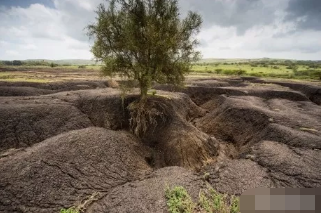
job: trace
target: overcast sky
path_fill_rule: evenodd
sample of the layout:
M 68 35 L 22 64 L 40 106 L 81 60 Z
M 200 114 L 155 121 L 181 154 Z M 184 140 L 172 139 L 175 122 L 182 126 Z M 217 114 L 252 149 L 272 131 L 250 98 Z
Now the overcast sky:
M 182 14 L 189 10 L 196 11 L 202 15 L 204 23 L 201 32 L 198 37 L 201 42 L 200 49 L 204 58 L 260 58 L 264 57 L 275 58 L 321 60 L 321 0 L 179 0 Z M 90 51 L 91 42 L 84 31 L 84 27 L 95 21 L 95 8 L 104 0 L 0 0 L 0 60 L 27 59 L 92 59 L 93 56 Z

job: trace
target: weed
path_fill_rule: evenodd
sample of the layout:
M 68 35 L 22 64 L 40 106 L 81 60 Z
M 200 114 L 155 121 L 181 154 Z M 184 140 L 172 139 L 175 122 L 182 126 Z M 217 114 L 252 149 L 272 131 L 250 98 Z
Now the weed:
M 62 209 L 61 208 L 60 213 L 78 213 L 80 212 L 73 207 L 70 208 L 66 209 Z
M 240 211 L 239 204 L 240 201 L 238 200 L 240 199 L 234 196 L 231 196 L 230 209 L 230 213 L 238 213 Z
M 2 75 L 1 77 L 0 75 L 0 79 L 11 79 L 13 77 L 9 75 Z
M 196 212 L 219 213 L 239 213 L 239 198 L 233 196 L 229 196 L 226 194 L 221 194 L 215 191 L 212 187 L 208 186 L 208 189 L 202 190 L 199 194 L 199 200 L 197 204 L 194 203 L 191 198 L 188 194 L 185 188 L 177 186 L 172 189 L 167 188 L 165 192 L 167 201 L 168 210 L 172 213 L 192 213 Z
M 173 213 L 192 213 L 195 208 L 195 204 L 193 202 L 191 198 L 187 192 L 186 189 L 180 186 L 177 186 L 172 189 L 168 188 L 166 189 L 165 193 L 167 201 L 167 205 L 170 212 Z

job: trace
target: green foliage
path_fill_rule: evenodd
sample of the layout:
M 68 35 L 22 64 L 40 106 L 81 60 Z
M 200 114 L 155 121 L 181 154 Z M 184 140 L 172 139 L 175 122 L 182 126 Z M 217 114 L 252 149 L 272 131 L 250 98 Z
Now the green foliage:
M 223 69 L 219 68 L 217 68 L 216 67 L 215 72 L 218 74 L 222 73 Z
M 317 67 L 321 65 L 321 62 L 315 61 L 305 61 L 273 60 L 253 59 L 248 61 L 244 59 L 237 60 L 233 59 L 227 60 L 223 60 L 228 62 L 222 63 L 217 63 L 217 59 L 213 59 L 211 62 L 203 63 L 200 62 L 193 64 L 192 71 L 199 73 L 208 73 L 208 70 L 215 70 L 214 74 L 225 75 L 242 75 L 258 77 L 268 77 L 279 78 L 292 79 L 290 78 L 299 79 L 310 79 L 321 80 L 320 75 L 320 69 L 312 69 L 309 67 Z
M 81 65 L 79 66 L 78 67 L 78 68 L 83 69 L 87 68 L 86 67 L 86 65 Z
M 147 95 L 148 88 L 150 88 L 152 81 L 163 83 L 170 83 L 178 85 L 182 83 L 184 79 L 184 75 L 190 71 L 191 63 L 199 59 L 200 53 L 194 50 L 198 42 L 195 35 L 199 32 L 202 21 L 200 15 L 193 12 L 189 12 L 187 17 L 181 21 L 177 0 L 110 0 L 107 8 L 103 3 L 98 7 L 96 23 L 88 26 L 88 33 L 95 41 L 92 51 L 97 60 L 101 61 L 105 64 L 101 71 L 106 75 L 112 76 L 116 74 L 132 79 L 138 80 L 141 91 L 141 99 L 144 99 Z
M 239 69 L 237 70 L 223 70 L 223 74 L 230 75 L 243 75 L 247 72 L 244 70 Z
M 59 66 L 59 65 L 52 62 L 51 64 L 50 62 L 50 67 L 53 67 L 51 68 L 55 67 Z
M 20 66 L 23 65 L 23 62 L 19 60 L 14 60 L 12 63 L 12 65 L 16 66 Z
M 310 75 L 314 78 L 319 79 L 317 80 L 321 80 L 321 70 L 316 70 L 312 71 Z
M 60 213 L 78 213 L 80 212 L 73 207 L 72 207 L 68 209 L 62 209 L 61 208 Z
M 187 192 L 185 188 L 178 186 L 172 189 L 168 188 L 166 189 L 165 194 L 167 200 L 167 204 L 169 212 L 174 213 L 192 213 L 195 208 L 195 204 L 193 202 L 191 198 Z
M 233 196 L 229 196 L 225 194 L 221 194 L 217 192 L 212 188 L 210 187 L 206 190 L 202 190 L 199 194 L 199 200 L 197 204 L 194 203 L 189 195 L 186 190 L 186 189 L 180 186 L 176 186 L 173 189 L 167 188 L 165 192 L 165 196 L 167 200 L 167 204 L 169 212 L 174 213 L 189 213 L 196 212 L 219 213 L 240 213 L 239 204 L 239 198 Z
M 238 213 L 239 211 L 239 199 L 234 196 L 229 196 L 221 194 L 215 191 L 215 190 L 211 188 L 209 189 L 201 192 L 199 196 L 199 204 L 200 208 L 205 210 L 206 212 L 211 213 Z

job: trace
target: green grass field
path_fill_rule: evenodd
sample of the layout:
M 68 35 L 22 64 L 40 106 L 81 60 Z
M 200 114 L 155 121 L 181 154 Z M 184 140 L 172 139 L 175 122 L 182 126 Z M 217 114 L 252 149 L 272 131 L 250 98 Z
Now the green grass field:
M 229 60 L 213 60 L 211 61 L 207 60 L 196 63 L 192 66 L 192 71 L 195 73 L 205 73 L 223 75 L 236 75 L 249 76 L 274 78 L 297 79 L 302 79 L 321 80 L 321 62 L 299 61 L 273 60 L 243 60 L 237 59 L 233 60 L 231 59 Z
M 266 78 L 298 79 L 309 80 L 316 80 L 321 81 L 321 61 L 302 61 L 267 59 L 205 59 L 193 64 L 190 75 L 195 76 L 195 75 L 204 76 L 250 76 Z M 99 71 L 102 65 L 98 64 L 79 65 L 73 64 L 66 65 L 56 64 L 52 68 L 49 63 L 49 66 L 28 66 L 24 65 L 20 66 L 12 66 L 2 65 L 2 69 L 17 70 L 14 72 L 0 72 L 0 80 L 13 81 L 24 79 L 24 77 L 28 81 L 38 81 L 37 77 L 28 80 L 24 75 L 23 71 L 25 70 L 37 72 L 37 70 L 41 70 L 45 69 L 48 71 L 56 72 L 58 70 L 63 70 L 66 72 L 73 72 L 82 73 L 82 71 L 86 72 L 90 70 L 94 72 Z M 20 71 L 18 77 L 16 71 Z M 42 82 L 42 79 L 38 80 Z

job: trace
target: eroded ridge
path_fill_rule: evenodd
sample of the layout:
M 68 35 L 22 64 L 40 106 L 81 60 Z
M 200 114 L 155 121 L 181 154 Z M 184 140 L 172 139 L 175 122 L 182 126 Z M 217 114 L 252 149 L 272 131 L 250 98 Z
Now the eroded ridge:
M 129 129 L 129 114 L 127 106 L 138 98 L 137 91 L 130 92 L 125 96 L 117 89 L 107 88 L 108 84 L 92 83 L 84 82 L 87 86 L 75 84 L 63 87 L 59 84 L 52 83 L 47 87 L 40 88 L 35 84 L 1 85 L 0 110 L 0 212 L 57 212 L 62 208 L 81 205 L 83 212 L 163 212 L 166 208 L 164 193 L 166 186 L 183 185 L 196 200 L 199 190 L 209 184 L 220 192 L 238 195 L 250 188 L 261 187 L 321 187 L 321 153 L 321 124 L 320 85 L 274 81 L 269 82 L 255 78 L 236 78 L 234 79 L 211 79 L 189 80 L 185 88 L 174 88 L 167 85 L 156 85 L 157 91 L 150 99 L 156 104 L 161 104 L 166 118 L 156 126 L 148 129 L 140 139 L 133 135 Z M 12 95 L 8 97 L 8 91 L 13 91 Z

